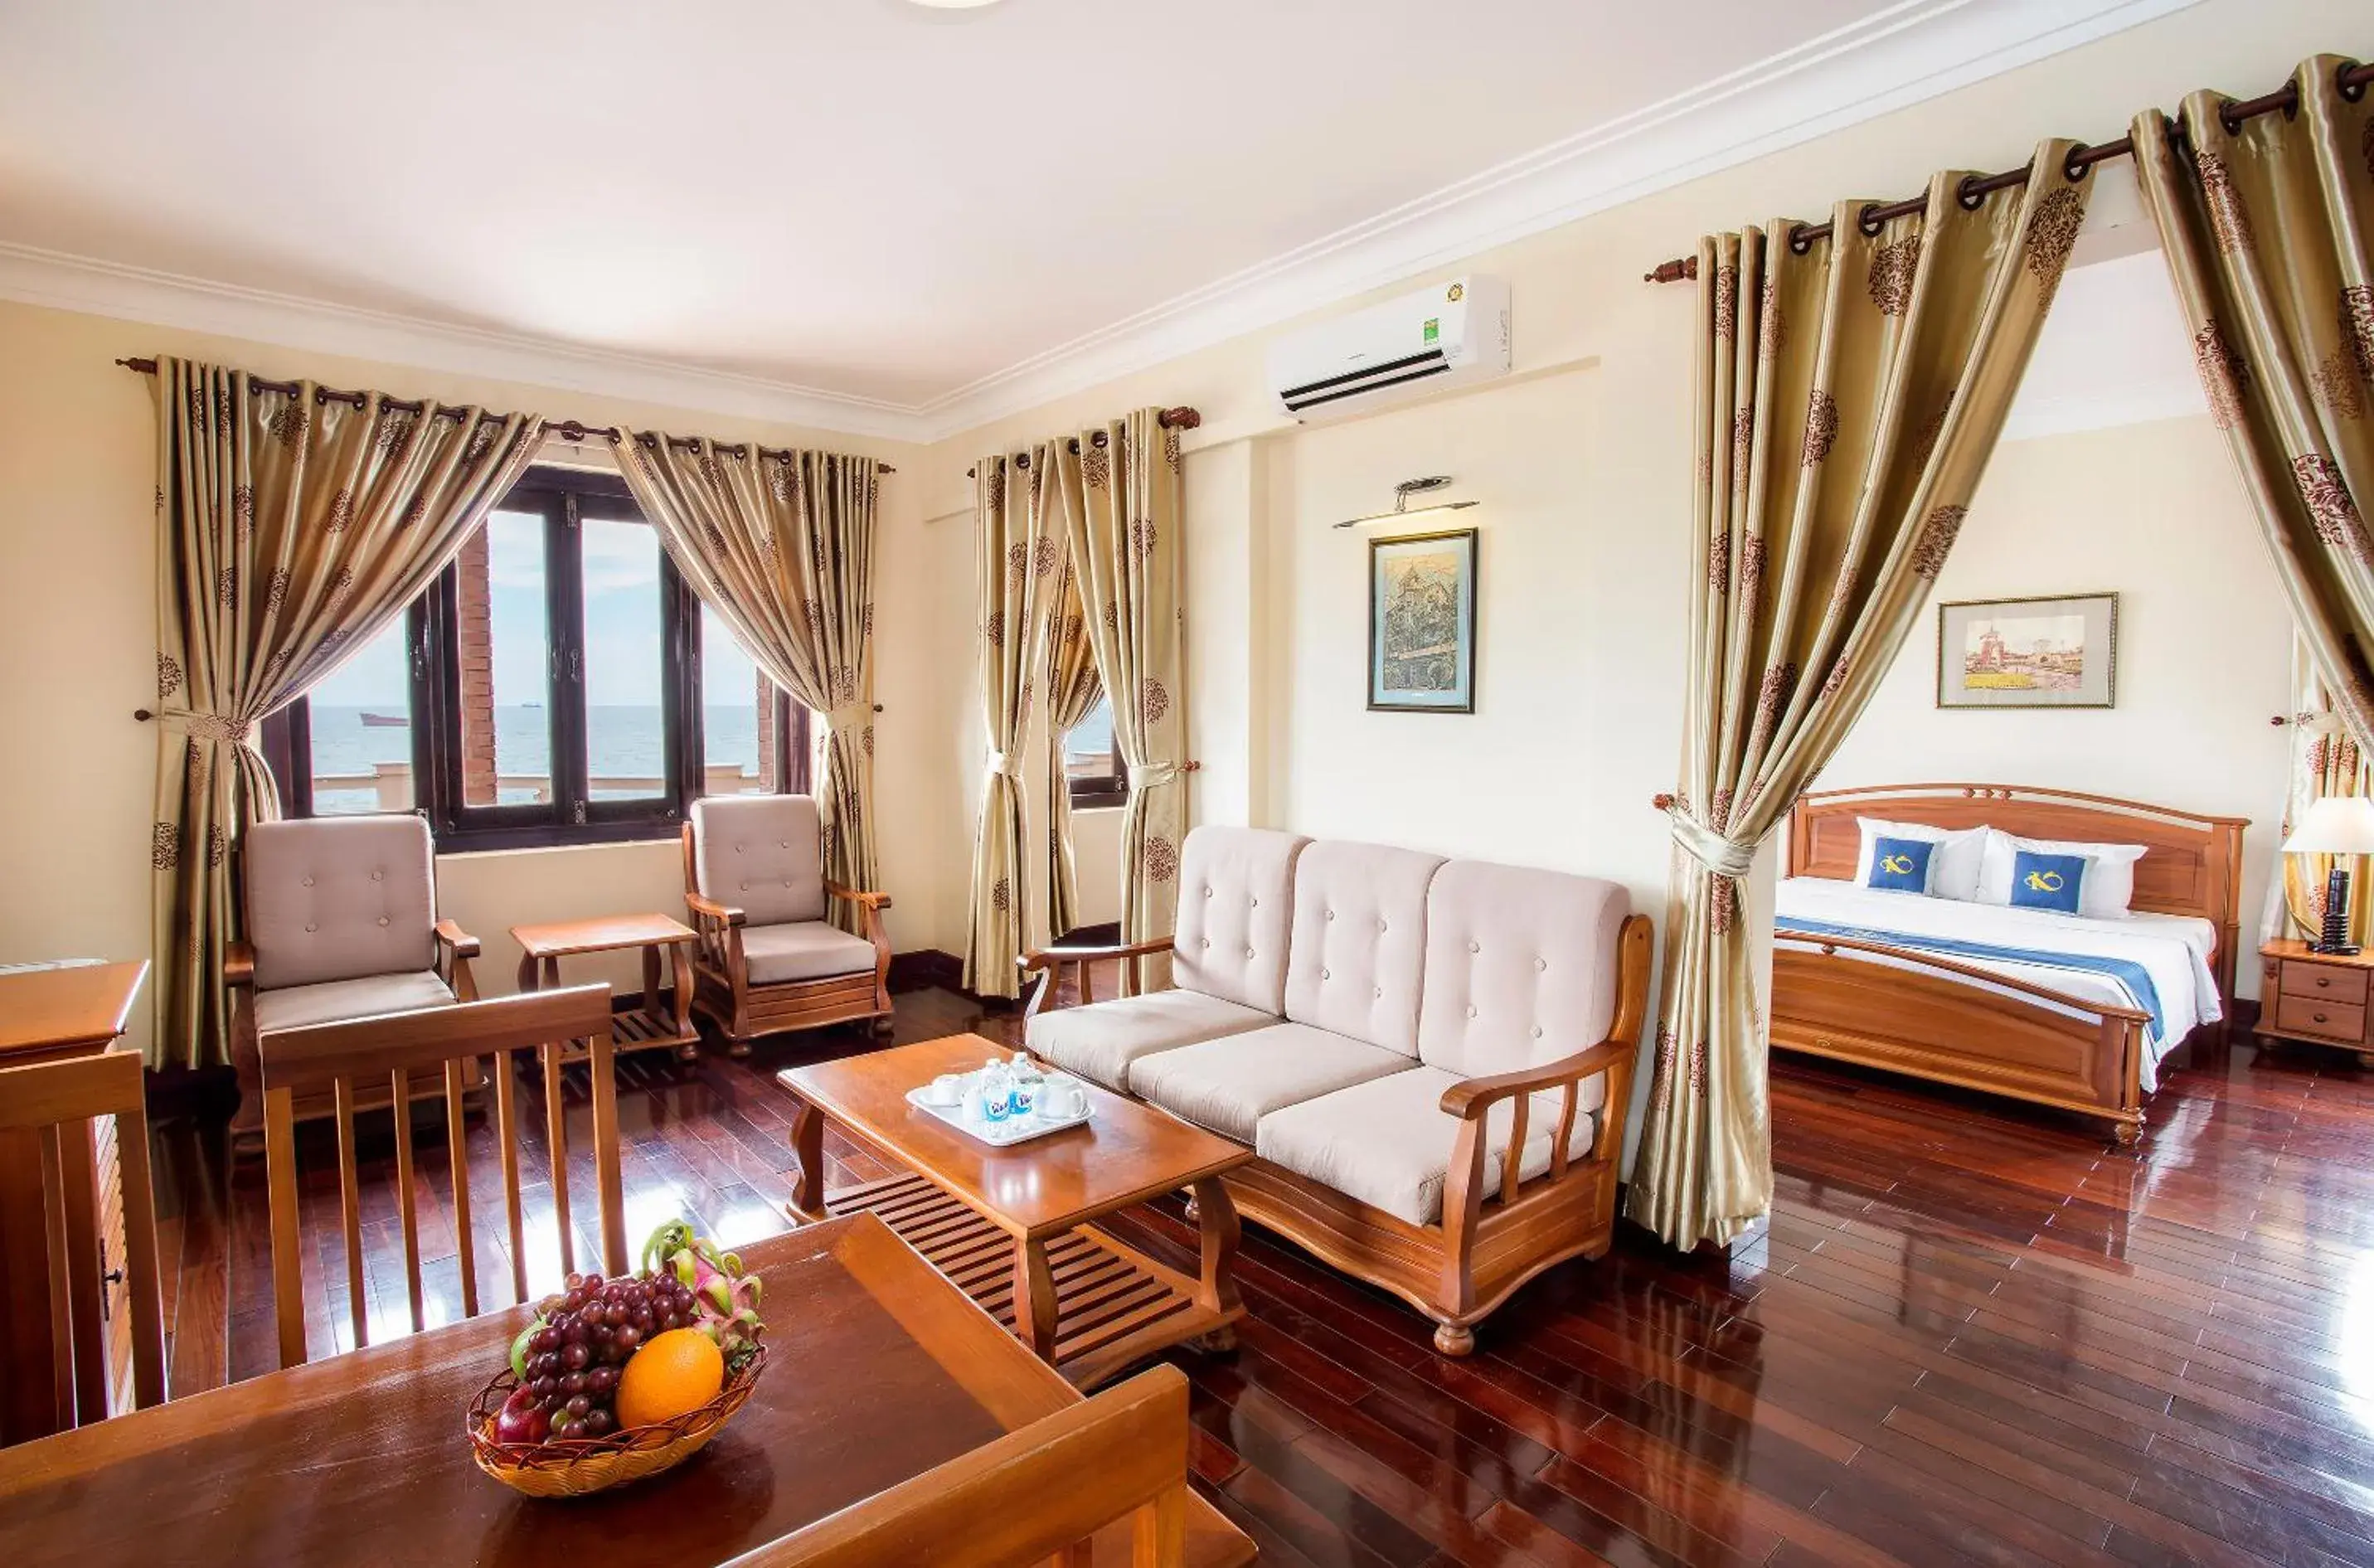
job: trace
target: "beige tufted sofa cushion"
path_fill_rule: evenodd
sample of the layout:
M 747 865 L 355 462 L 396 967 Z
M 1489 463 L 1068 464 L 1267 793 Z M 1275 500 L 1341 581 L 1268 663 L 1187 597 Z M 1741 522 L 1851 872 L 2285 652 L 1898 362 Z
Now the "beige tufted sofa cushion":
M 702 798 L 692 808 L 697 890 L 703 897 L 745 913 L 748 925 L 759 926 L 823 920 L 828 913 L 821 869 L 819 818 L 814 798 L 801 796 L 753 795 Z
M 1429 885 L 1418 1050 L 1424 1063 L 1463 1077 L 1487 1076 L 1545 1065 L 1585 1050 L 1604 1039 L 1612 1021 L 1617 984 L 1616 943 L 1629 905 L 1626 890 L 1609 881 L 1544 870 L 1455 859 L 1443 865 Z M 1594 1078 L 1583 1084 L 1583 1105 L 1596 1108 L 1604 1079 Z
M 435 912 L 429 830 L 424 819 L 409 814 L 288 820 L 256 824 L 245 833 L 242 858 L 249 934 L 256 957 L 256 986 L 263 991 L 433 969 Z
M 1418 1024 L 1428 885 L 1444 860 L 1419 851 L 1322 840 L 1305 845 L 1296 865 L 1293 937 L 1286 984 L 1287 1018 L 1412 1057 L 1418 1056 Z
M 1187 835 L 1181 855 L 1172 968 L 1174 986 L 1275 1016 L 1283 1012 L 1297 859 L 1309 841 L 1287 832 L 1228 826 L 1198 826 Z

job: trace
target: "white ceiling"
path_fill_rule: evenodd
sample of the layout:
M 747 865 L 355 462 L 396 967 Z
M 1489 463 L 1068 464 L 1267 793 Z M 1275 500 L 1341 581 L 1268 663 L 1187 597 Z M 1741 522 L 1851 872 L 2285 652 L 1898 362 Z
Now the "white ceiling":
M 424 363 L 464 345 L 552 356 L 560 385 L 615 384 L 666 369 L 793 400 L 778 410 L 843 428 L 927 434 L 1115 370 L 1270 319 L 2190 3 L 2181 0 L 1008 0 L 982 13 L 929 13 L 901 0 L 0 0 L 0 293 L 114 297 L 114 313 L 218 321 L 193 301 L 413 335 Z

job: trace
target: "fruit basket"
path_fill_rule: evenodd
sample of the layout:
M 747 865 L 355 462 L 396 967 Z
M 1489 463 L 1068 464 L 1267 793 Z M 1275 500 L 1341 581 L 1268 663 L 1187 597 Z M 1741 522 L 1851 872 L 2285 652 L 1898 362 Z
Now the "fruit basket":
M 727 1380 L 716 1397 L 699 1408 L 665 1421 L 620 1429 L 598 1438 L 505 1444 L 494 1436 L 497 1415 L 520 1380 L 508 1368 L 492 1379 L 471 1404 L 465 1423 L 475 1462 L 484 1472 L 525 1495 L 545 1499 L 582 1496 L 660 1474 L 697 1454 L 748 1400 L 767 1359 L 763 1344 Z

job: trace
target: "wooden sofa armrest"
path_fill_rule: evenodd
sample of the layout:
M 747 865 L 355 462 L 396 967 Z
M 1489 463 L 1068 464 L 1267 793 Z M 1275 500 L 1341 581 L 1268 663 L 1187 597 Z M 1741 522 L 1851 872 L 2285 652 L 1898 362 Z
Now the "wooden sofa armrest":
M 479 939 L 463 931 L 452 918 L 441 918 L 435 923 L 434 933 L 437 940 L 450 950 L 454 957 L 462 959 L 473 959 L 481 955 L 481 945 Z
M 1637 1048 L 1637 1040 L 1608 1038 L 1584 1051 L 1539 1067 L 1467 1079 L 1446 1089 L 1440 1102 L 1441 1111 L 1464 1120 L 1481 1119 L 1495 1102 L 1576 1083 L 1628 1059 Z
M 1170 952 L 1175 938 L 1165 937 L 1137 943 L 1091 947 L 1058 947 L 1025 951 L 1016 961 L 1023 976 L 1039 975 L 1038 983 L 1031 990 L 1024 1008 L 1025 1024 L 1052 999 L 1063 965 L 1076 964 L 1079 969 L 1080 1001 L 1084 1004 L 1093 1001 L 1088 977 L 1090 962 L 1104 960 L 1126 960 Z
M 746 916 L 744 911 L 723 904 L 699 894 L 688 891 L 685 896 L 688 908 L 699 918 L 730 927 L 741 927 L 746 923 Z
M 872 910 L 880 910 L 892 908 L 892 900 L 889 894 L 878 891 L 853 890 L 828 880 L 824 884 L 824 890 L 829 897 L 840 899 L 859 904 Z
M 255 954 L 252 944 L 244 940 L 232 940 L 226 944 L 223 974 L 227 985 L 253 987 L 254 982 Z

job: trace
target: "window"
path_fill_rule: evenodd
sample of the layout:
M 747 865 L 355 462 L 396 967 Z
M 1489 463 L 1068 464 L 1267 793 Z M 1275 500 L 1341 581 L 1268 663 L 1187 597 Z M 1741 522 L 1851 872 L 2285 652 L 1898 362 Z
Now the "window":
M 699 795 L 805 788 L 808 715 L 761 676 L 723 623 L 684 584 L 622 482 L 611 476 L 537 467 L 513 488 L 410 612 L 265 727 L 264 745 L 290 815 L 422 809 L 444 849 L 490 848 L 669 836 Z
M 1064 760 L 1075 808 L 1116 807 L 1125 803 L 1127 794 L 1126 771 L 1114 738 L 1110 698 L 1104 699 L 1064 736 Z

